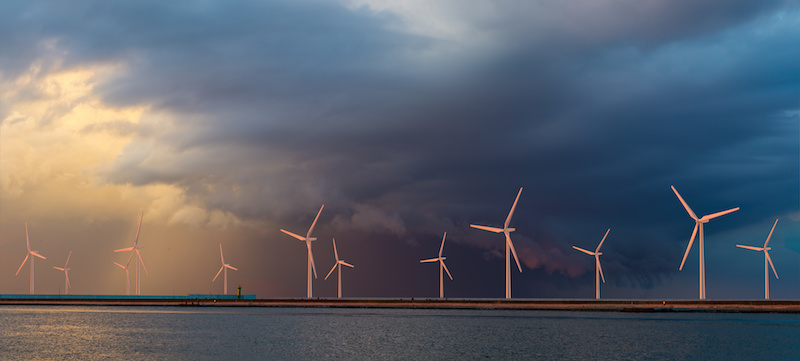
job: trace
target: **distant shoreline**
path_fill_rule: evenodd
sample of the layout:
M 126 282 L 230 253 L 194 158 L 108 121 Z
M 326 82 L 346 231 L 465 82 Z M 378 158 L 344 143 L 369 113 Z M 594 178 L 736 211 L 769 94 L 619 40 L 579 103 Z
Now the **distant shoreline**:
M 800 313 L 800 301 L 770 300 L 672 300 L 668 301 L 648 300 L 572 300 L 488 299 L 336 299 L 335 298 L 301 299 L 276 298 L 270 299 L 256 299 L 253 295 L 240 300 L 232 296 L 205 295 L 201 298 L 191 298 L 187 296 L 122 296 L 118 298 L 114 296 L 90 296 L 70 295 L 67 299 L 63 296 L 43 295 L 39 297 L 27 295 L 18 297 L 3 294 L 0 298 L 0 306 L 21 305 L 52 306 L 148 306 L 201 307 L 277 307 L 340 308 L 386 308 L 409 309 L 448 309 L 521 310 L 588 311 L 623 312 L 716 312 L 741 313 Z

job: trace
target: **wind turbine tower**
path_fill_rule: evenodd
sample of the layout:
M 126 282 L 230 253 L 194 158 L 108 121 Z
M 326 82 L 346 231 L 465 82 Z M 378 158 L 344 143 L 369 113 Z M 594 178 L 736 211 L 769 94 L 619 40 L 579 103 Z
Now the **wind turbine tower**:
M 510 233 L 516 230 L 513 228 L 509 228 L 510 221 L 512 217 L 523 188 L 521 187 L 508 215 L 503 228 L 475 225 L 470 225 L 471 227 L 495 233 L 504 233 L 506 241 L 506 264 L 505 268 L 506 272 L 506 290 L 505 299 L 511 299 L 511 274 L 510 257 L 512 254 L 521 274 L 522 271 L 514 246 L 511 240 Z
M 135 253 L 138 261 L 135 261 L 136 267 L 136 274 L 135 287 L 136 295 L 140 295 L 140 278 L 139 263 L 141 263 L 142 267 L 149 276 L 149 273 L 142 258 L 139 250 L 144 247 L 138 245 L 138 240 L 140 232 L 143 216 L 143 212 L 140 217 L 140 220 L 133 246 L 131 247 L 116 250 L 113 252 L 120 252 L 131 251 L 131 255 L 129 258 L 128 264 Z
M 316 240 L 316 237 L 311 237 L 311 234 L 325 204 L 323 204 L 308 231 L 306 236 L 304 237 L 288 231 L 281 229 L 282 232 L 299 240 L 300 241 L 305 242 L 307 248 L 308 270 L 307 294 L 307 298 L 312 298 L 312 271 L 314 278 L 317 278 L 313 257 L 311 246 L 311 242 Z
M 704 229 L 703 225 L 710 220 L 735 211 L 739 210 L 739 207 L 734 208 L 711 214 L 698 218 L 689 206 L 677 191 L 674 186 L 670 186 L 692 219 L 694 219 L 696 223 L 689 243 L 686 249 L 685 254 L 678 270 L 682 270 L 688 255 L 694 242 L 695 237 L 699 232 L 699 299 L 702 300 L 706 299 L 705 274 L 704 251 Z
M 445 243 L 446 233 L 445 231 L 441 244 L 439 253 L 437 258 L 425 259 L 420 261 L 420 263 L 439 262 L 440 284 L 440 291 L 439 298 L 444 298 L 443 277 L 443 271 L 446 271 L 450 279 L 453 280 L 451 275 L 444 262 L 444 260 L 447 258 L 442 256 L 444 243 Z
M 601 265 L 599 260 L 599 256 L 603 253 L 599 251 L 603 243 L 610 231 L 609 228 L 599 244 L 594 252 L 589 251 L 575 246 L 573 248 L 581 252 L 594 256 L 595 260 L 596 268 L 596 299 L 600 300 L 600 283 L 601 277 L 604 284 L 605 282 L 604 277 Z
M 68 294 L 69 289 L 71 286 L 69 281 L 68 272 L 71 269 L 67 267 L 71 256 L 71 251 L 70 251 L 64 267 L 62 268 L 53 266 L 54 269 L 62 271 L 65 273 L 65 295 Z
M 31 250 L 29 240 L 27 222 L 25 223 L 26 233 L 26 244 L 27 252 L 26 256 L 15 275 L 18 275 L 25 263 L 30 258 L 31 262 L 30 263 L 30 294 L 34 294 L 34 260 L 36 256 L 42 259 L 46 259 L 47 258 L 41 255 L 36 251 Z M 33 255 L 35 257 L 29 257 Z
M 764 273 L 765 289 L 765 300 L 770 300 L 769 291 L 769 268 L 770 266 L 777 280 L 778 276 L 773 263 L 770 256 L 768 252 L 771 248 L 768 244 L 776 226 L 779 219 L 776 219 L 770 232 L 763 246 L 764 247 L 758 247 L 742 245 L 735 245 L 741 248 L 748 249 L 756 251 L 763 251 L 764 253 L 765 275 Z
M 212 283 L 217 279 L 220 273 L 224 271 L 224 289 L 223 294 L 227 296 L 227 270 L 230 269 L 239 271 L 238 270 L 238 269 L 224 262 L 224 257 L 221 242 L 220 245 L 220 252 L 222 265 L 220 269 L 213 279 L 212 278 Z
M 335 256 L 336 262 L 333 267 L 326 276 L 324 280 L 327 280 L 334 270 L 338 268 L 338 298 L 342 298 L 341 267 L 342 265 L 349 267 L 354 268 L 354 266 L 344 261 L 339 259 L 335 241 L 333 238 L 333 245 Z

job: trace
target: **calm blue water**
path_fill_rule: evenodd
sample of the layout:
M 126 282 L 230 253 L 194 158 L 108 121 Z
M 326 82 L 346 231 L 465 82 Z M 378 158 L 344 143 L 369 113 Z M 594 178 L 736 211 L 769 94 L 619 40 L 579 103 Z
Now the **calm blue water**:
M 611 360 L 800 360 L 800 315 L 683 313 L 636 314 L 599 312 L 359 309 L 279 308 L 39 307 L 21 306 L 0 306 L 0 360 L 188 360 L 347 359 L 414 360 L 459 359 Z

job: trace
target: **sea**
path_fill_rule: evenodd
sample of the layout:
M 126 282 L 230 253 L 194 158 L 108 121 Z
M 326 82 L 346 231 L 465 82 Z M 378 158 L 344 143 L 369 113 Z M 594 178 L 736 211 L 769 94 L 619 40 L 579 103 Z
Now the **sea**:
M 678 312 L 652 313 L 565 311 L 415 309 L 212 307 L 40 306 L 0 306 L 0 360 L 383 360 L 743 360 L 800 360 L 800 314 Z

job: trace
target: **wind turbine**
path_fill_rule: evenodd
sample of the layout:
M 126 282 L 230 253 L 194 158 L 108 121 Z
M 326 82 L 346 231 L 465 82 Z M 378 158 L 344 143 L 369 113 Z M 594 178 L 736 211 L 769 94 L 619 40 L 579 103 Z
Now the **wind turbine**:
M 42 259 L 47 259 L 38 253 L 38 251 L 32 251 L 30 247 L 28 233 L 27 222 L 25 222 L 26 232 L 26 245 L 28 253 L 27 253 L 25 258 L 19 268 L 15 275 L 18 275 L 25 263 L 28 259 L 30 257 L 31 261 L 30 264 L 31 269 L 30 272 L 30 294 L 34 294 L 34 259 L 36 258 L 29 256 L 33 255 Z
M 444 260 L 447 258 L 442 256 L 446 235 L 445 231 L 441 244 L 439 253 L 437 258 L 425 259 L 420 261 L 420 263 L 424 263 L 437 262 L 437 260 L 439 264 L 440 282 L 440 298 L 444 298 L 443 277 L 443 270 L 446 271 L 450 279 L 453 280 L 451 275 L 444 262 Z
M 220 242 L 220 252 L 222 265 L 220 269 L 213 279 L 212 278 L 212 283 L 217 279 L 220 273 L 224 271 L 224 277 L 223 275 L 224 281 L 224 295 L 227 295 L 227 269 L 237 270 L 238 272 L 238 269 L 224 262 L 224 257 L 221 244 Z
M 685 254 L 678 270 L 682 270 L 684 264 L 693 244 L 695 237 L 699 232 L 699 299 L 703 300 L 706 299 L 705 276 L 704 249 L 704 224 L 710 220 L 735 211 L 739 210 L 739 207 L 703 216 L 699 219 L 696 215 L 677 191 L 674 186 L 670 186 L 692 219 L 694 219 L 696 223 L 689 243 L 686 249 Z
M 764 247 L 757 247 L 742 245 L 735 245 L 738 247 L 752 250 L 757 251 L 764 251 L 765 267 L 765 299 L 768 300 L 769 298 L 769 266 L 771 266 L 772 270 L 778 280 L 778 276 L 768 252 L 771 248 L 768 244 L 772 235 L 776 225 L 777 225 L 778 219 L 776 220 L 763 246 Z
M 113 263 L 126 271 L 126 295 L 130 295 L 130 288 L 129 269 L 129 264 L 131 258 L 132 258 L 132 254 L 125 266 L 124 266 L 116 262 Z
M 65 274 L 65 295 L 68 294 L 68 291 L 71 286 L 69 281 L 68 272 L 71 269 L 66 267 L 68 267 L 68 263 L 70 259 L 72 250 L 70 251 L 64 267 L 62 268 L 53 266 L 53 268 L 64 272 Z
M 336 262 L 325 278 L 326 281 L 327 279 L 338 266 L 338 298 L 342 298 L 341 275 L 341 267 L 342 265 L 354 268 L 354 266 L 344 261 L 339 259 L 337 250 L 336 248 L 335 239 L 333 239 L 333 245 L 335 256 Z
M 603 253 L 599 251 L 603 243 L 610 231 L 609 228 L 594 252 L 589 251 L 579 247 L 575 246 L 571 247 L 586 254 L 594 256 L 596 261 L 596 299 L 600 299 L 600 283 L 601 277 L 604 284 L 605 282 L 604 277 L 601 265 L 599 260 L 599 256 Z
M 511 240 L 510 233 L 511 232 L 515 231 L 515 228 L 510 228 L 508 227 L 523 188 L 521 187 L 509 213 L 504 224 L 504 228 L 500 228 L 476 225 L 470 225 L 471 227 L 497 233 L 504 233 L 506 241 L 506 291 L 505 298 L 510 300 L 511 296 L 510 253 L 512 254 L 520 272 L 522 271 L 514 246 Z
M 282 232 L 295 238 L 301 241 L 305 242 L 307 248 L 308 256 L 308 272 L 307 295 L 308 298 L 312 298 L 312 270 L 313 272 L 314 278 L 317 278 L 311 247 L 311 242 L 316 240 L 316 237 L 311 237 L 311 234 L 324 206 L 324 203 L 320 209 L 317 215 L 309 229 L 306 236 L 304 237 L 288 231 L 281 229 Z
M 140 262 L 147 275 L 150 275 L 141 257 L 139 249 L 144 247 L 138 245 L 138 240 L 140 232 L 143 216 L 143 212 L 140 217 L 140 221 L 134 242 L 134 246 L 126 248 L 116 250 L 113 252 L 120 252 L 131 251 L 131 257 L 135 253 L 137 257 L 136 266 L 136 295 L 140 295 L 140 277 L 139 264 Z M 128 266 L 131 258 L 129 257 Z

